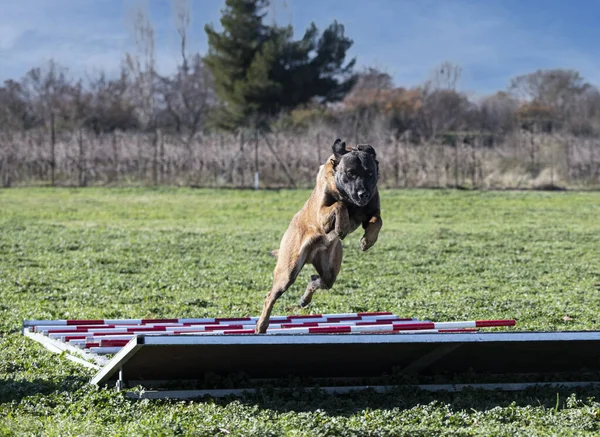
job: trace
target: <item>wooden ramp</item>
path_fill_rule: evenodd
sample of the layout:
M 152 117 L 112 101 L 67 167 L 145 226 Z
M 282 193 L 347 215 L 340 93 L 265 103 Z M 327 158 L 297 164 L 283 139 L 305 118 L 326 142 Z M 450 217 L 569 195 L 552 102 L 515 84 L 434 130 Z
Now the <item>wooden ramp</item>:
M 416 378 L 439 375 L 451 377 L 455 383 L 465 385 L 461 378 L 472 379 L 474 375 L 502 375 L 505 384 L 513 389 L 518 387 L 511 378 L 518 381 L 524 375 L 535 375 L 548 383 L 544 375 L 565 374 L 584 375 L 600 371 L 600 332 L 479 332 L 475 333 L 421 334 L 370 334 L 264 335 L 239 335 L 217 336 L 187 335 L 178 336 L 158 335 L 137 335 L 101 369 L 91 382 L 100 385 L 117 383 L 124 386 L 141 384 L 150 386 L 157 381 L 202 380 L 208 373 L 225 376 L 242 372 L 251 379 L 280 378 L 291 376 L 328 379 L 378 377 L 384 374 L 406 374 Z M 503 384 L 496 384 L 490 388 L 501 389 Z
M 559 384 L 572 386 L 594 384 L 600 380 L 600 331 L 530 332 L 499 331 L 498 327 L 514 327 L 515 320 L 485 320 L 461 322 L 433 322 L 401 317 L 388 312 L 372 313 L 326 314 L 274 317 L 266 335 L 253 335 L 256 318 L 153 319 L 93 320 L 37 320 L 23 322 L 23 333 L 51 350 L 97 371 L 91 382 L 100 386 L 115 385 L 120 388 L 140 386 L 145 387 L 144 397 L 192 397 L 207 394 L 214 396 L 240 393 L 268 385 L 285 387 L 291 378 L 300 378 L 305 386 L 319 386 L 338 393 L 377 384 L 376 390 L 386 390 L 385 385 L 412 384 L 427 390 L 458 390 L 468 386 L 489 389 L 513 390 L 543 383 Z M 227 390 L 214 384 L 205 384 L 208 379 L 226 381 Z M 152 392 L 166 387 L 177 387 L 185 390 Z M 210 385 L 214 390 L 186 390 L 190 388 L 205 388 Z M 481 332 L 489 327 L 496 331 Z

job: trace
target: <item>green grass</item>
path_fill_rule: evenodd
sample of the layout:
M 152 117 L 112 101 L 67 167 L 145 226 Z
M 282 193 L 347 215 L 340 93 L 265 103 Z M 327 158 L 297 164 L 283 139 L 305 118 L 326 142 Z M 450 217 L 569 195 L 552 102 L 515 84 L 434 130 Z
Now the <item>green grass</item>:
M 600 394 L 593 390 L 565 391 L 534 389 L 519 393 L 471 392 L 426 394 L 406 387 L 385 395 L 366 393 L 343 396 L 301 391 L 205 402 L 134 401 L 113 390 L 92 388 L 87 383 L 92 373 L 22 337 L 19 330 L 23 319 L 239 316 L 259 314 L 275 262 L 268 252 L 275 248 L 290 218 L 304 204 L 308 191 L 257 192 L 174 189 L 32 189 L 0 190 L 0 435 L 407 435 L 596 435 L 600 433 Z M 492 318 L 516 318 L 519 330 L 558 329 L 600 329 L 600 193 L 488 192 L 422 191 L 383 191 L 382 196 L 383 229 L 378 244 L 366 254 L 359 251 L 359 231 L 345 240 L 345 257 L 340 276 L 333 290 L 316 293 L 310 312 L 392 311 L 398 314 L 441 321 Z M 297 282 L 276 305 L 276 314 L 289 313 L 296 303 L 312 270 L 306 267 Z

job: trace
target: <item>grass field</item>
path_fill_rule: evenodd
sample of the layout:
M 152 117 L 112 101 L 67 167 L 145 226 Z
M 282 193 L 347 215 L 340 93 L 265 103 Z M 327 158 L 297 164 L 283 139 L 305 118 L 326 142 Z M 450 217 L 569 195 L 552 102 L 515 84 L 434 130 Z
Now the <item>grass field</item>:
M 269 286 L 275 259 L 270 256 L 291 217 L 306 200 L 308 191 L 273 191 L 265 192 L 171 189 L 36 189 L 0 190 L 0 435 L 379 435 L 598 435 L 600 431 L 600 390 L 560 391 L 538 388 L 519 393 L 464 392 L 456 394 L 429 394 L 406 388 L 384 395 L 365 393 L 332 397 L 319 392 L 297 392 L 204 402 L 134 401 L 115 391 L 87 386 L 91 373 L 19 335 L 23 319 L 239 316 L 257 315 Z M 516 318 L 519 329 L 600 329 L 600 193 L 484 192 L 427 191 L 383 191 L 382 196 L 383 229 L 378 244 L 366 254 L 359 251 L 359 231 L 345 240 L 345 260 L 334 290 L 317 293 L 309 312 L 393 311 L 398 314 L 441 321 L 492 318 Z M 279 300 L 274 313 L 282 314 L 295 305 L 312 270 L 305 269 L 294 287 Z

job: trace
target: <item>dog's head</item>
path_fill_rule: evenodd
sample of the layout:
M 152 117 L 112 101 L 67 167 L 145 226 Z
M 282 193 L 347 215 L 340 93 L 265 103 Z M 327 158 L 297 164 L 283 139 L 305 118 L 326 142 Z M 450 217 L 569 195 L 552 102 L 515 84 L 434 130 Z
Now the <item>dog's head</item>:
M 335 178 L 336 187 L 344 199 L 360 207 L 366 206 L 368 204 L 376 190 L 376 186 L 378 178 L 378 164 L 374 148 L 369 145 L 358 145 L 355 149 L 347 147 L 345 142 L 337 139 L 333 145 Z

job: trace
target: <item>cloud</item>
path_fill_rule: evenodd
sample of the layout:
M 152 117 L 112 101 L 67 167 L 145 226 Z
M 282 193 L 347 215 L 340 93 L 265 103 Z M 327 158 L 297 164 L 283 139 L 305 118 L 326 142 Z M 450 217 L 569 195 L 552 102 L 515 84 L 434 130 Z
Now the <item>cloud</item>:
M 344 24 L 347 33 L 355 42 L 349 54 L 357 57 L 359 66 L 376 66 L 391 74 L 399 86 L 414 86 L 426 80 L 434 67 L 446 60 L 460 64 L 463 68 L 463 76 L 459 85 L 464 90 L 485 94 L 507 87 L 510 78 L 542 68 L 571 68 L 579 70 L 585 78 L 596 84 L 600 83 L 600 60 L 564 32 L 552 31 L 519 15 L 528 4 L 513 2 L 510 8 L 503 6 L 506 2 L 459 0 L 447 1 L 431 0 L 409 1 L 385 0 L 356 1 L 290 0 L 273 0 L 277 9 L 275 13 L 284 25 L 293 21 L 298 38 L 313 19 L 321 30 L 335 19 Z M 131 1 L 115 0 L 20 0 L 3 2 L 0 18 L 0 81 L 9 78 L 19 78 L 28 70 L 52 58 L 67 67 L 76 76 L 83 76 L 83 72 L 101 69 L 110 74 L 117 74 L 124 54 L 132 46 L 128 11 Z M 157 34 L 156 57 L 159 71 L 166 74 L 175 68 L 178 58 L 177 36 L 173 28 L 169 0 L 153 0 L 148 2 Z M 218 25 L 219 13 L 224 0 L 191 0 L 192 24 L 189 41 L 191 50 L 206 52 L 206 38 L 202 28 L 207 21 Z M 532 6 L 529 12 L 543 15 Z
M 373 0 L 369 2 L 357 2 L 351 7 L 333 11 L 322 22 L 336 18 L 345 24 L 347 32 L 355 41 L 352 52 L 358 59 L 358 64 L 364 66 L 377 66 L 392 75 L 398 85 L 413 86 L 425 81 L 434 67 L 447 60 L 463 66 L 463 75 L 459 85 L 463 90 L 487 93 L 506 88 L 512 76 L 532 72 L 539 68 L 571 68 L 579 70 L 590 81 L 598 83 L 600 68 L 600 59 L 579 48 L 574 41 L 562 32 L 520 19 L 519 15 L 523 6 L 516 5 L 509 9 L 501 7 L 499 3 L 462 0 L 440 1 L 399 2 L 391 0 Z
M 12 49 L 15 45 L 23 32 L 15 27 L 7 24 L 3 24 L 5 25 L 0 25 L 0 51 L 4 51 Z
M 24 0 L 19 2 L 11 2 L 3 8 L 3 12 L 0 16 L 0 80 L 11 78 L 19 78 L 28 70 L 42 64 L 52 58 L 70 69 L 79 72 L 87 63 L 87 59 L 100 56 L 107 67 L 113 67 L 105 55 L 119 49 L 124 34 L 116 29 L 101 16 L 96 20 L 89 20 L 89 15 L 83 14 L 84 10 L 77 3 L 64 0 L 54 0 L 50 2 L 39 0 Z M 102 1 L 95 4 L 101 7 Z M 120 58 L 116 58 L 117 64 Z
M 67 0 L 21 0 L 3 6 L 0 16 L 0 82 L 9 78 L 18 79 L 32 68 L 39 66 L 52 59 L 64 66 L 76 77 L 83 77 L 85 73 L 101 70 L 110 75 L 119 73 L 125 53 L 134 47 L 131 27 L 133 0 L 95 0 L 91 1 Z M 162 73 L 172 72 L 176 67 L 179 57 L 177 35 L 173 26 L 170 0 L 154 0 L 149 3 L 149 11 L 156 33 L 156 50 L 157 70 Z M 218 20 L 222 0 L 199 4 L 191 0 L 193 30 L 190 28 L 189 50 L 206 50 L 206 40 L 203 30 L 204 20 Z

